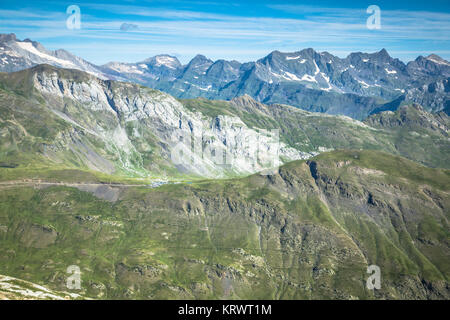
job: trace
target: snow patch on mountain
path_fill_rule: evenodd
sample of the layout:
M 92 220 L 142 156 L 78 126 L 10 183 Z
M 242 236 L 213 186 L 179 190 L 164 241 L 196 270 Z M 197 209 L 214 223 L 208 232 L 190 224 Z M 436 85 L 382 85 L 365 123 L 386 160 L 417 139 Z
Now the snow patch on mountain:
M 391 74 L 395 74 L 398 72 L 394 70 L 390 70 L 387 68 L 383 69 L 387 72 L 386 73 Z
M 284 71 L 284 72 L 286 76 L 283 77 L 288 80 L 298 81 L 302 81 L 301 79 L 296 76 L 296 75 L 286 71 Z
M 317 82 L 317 81 L 314 76 L 313 76 L 306 74 L 302 76 L 301 81 L 305 81 L 318 83 Z
M 60 59 L 57 58 L 42 52 L 41 52 L 34 47 L 32 43 L 28 42 L 22 42 L 16 41 L 15 44 L 20 48 L 29 52 L 30 53 L 50 62 L 53 62 L 63 67 L 68 68 L 76 68 L 75 64 L 72 63 L 72 62 Z
M 358 83 L 360 83 L 364 88 L 368 88 L 371 86 L 365 82 L 361 80 L 357 79 Z
M 154 59 L 156 60 L 155 66 L 165 66 L 171 69 L 176 69 L 177 65 L 177 62 L 175 58 L 168 56 L 158 56 Z
M 320 70 L 315 60 L 313 60 L 313 61 L 315 67 L 315 71 L 314 75 L 318 75 L 320 71 Z

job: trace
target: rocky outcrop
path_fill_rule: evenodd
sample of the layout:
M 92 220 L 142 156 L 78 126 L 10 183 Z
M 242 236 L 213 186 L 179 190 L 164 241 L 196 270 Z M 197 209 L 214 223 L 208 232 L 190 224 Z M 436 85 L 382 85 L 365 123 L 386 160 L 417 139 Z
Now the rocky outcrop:
M 51 67 L 41 66 L 35 68 L 32 79 L 34 88 L 40 93 L 53 113 L 90 137 L 103 143 L 106 152 L 118 155 L 115 164 L 117 169 L 131 172 L 138 175 L 145 174 L 146 169 L 144 162 L 149 162 L 142 149 L 149 151 L 153 149 L 152 154 L 164 159 L 166 163 L 176 167 L 185 174 L 195 174 L 208 177 L 247 174 L 278 165 L 284 161 L 310 157 L 308 153 L 301 152 L 280 142 L 275 134 L 263 128 L 250 128 L 237 116 L 220 115 L 209 118 L 186 109 L 181 103 L 169 95 L 133 84 L 104 81 L 89 75 L 75 72 L 69 73 Z M 90 143 L 77 139 L 65 145 L 73 149 L 94 165 L 103 161 L 95 161 L 95 151 Z M 152 136 L 156 145 L 150 145 L 144 137 Z M 97 158 L 102 160 L 106 156 L 100 154 Z M 107 161 L 115 160 L 107 157 Z

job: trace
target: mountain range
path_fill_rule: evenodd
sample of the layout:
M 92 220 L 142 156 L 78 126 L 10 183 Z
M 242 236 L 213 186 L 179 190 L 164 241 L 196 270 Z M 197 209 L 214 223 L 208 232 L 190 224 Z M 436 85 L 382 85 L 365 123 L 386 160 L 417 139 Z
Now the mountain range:
M 450 259 L 449 209 L 450 205 L 450 118 L 448 114 L 448 62 L 434 55 L 405 64 L 390 57 L 385 50 L 372 54 L 355 53 L 343 59 L 309 49 L 289 54 L 275 52 L 257 62 L 215 61 L 197 55 L 187 66 L 168 55 L 157 56 L 136 64 L 111 63 L 98 67 L 63 50 L 49 51 L 33 40 L 19 41 L 13 34 L 0 36 L 0 117 L 0 299 L 266 299 L 449 299 Z M 375 264 L 381 271 L 381 288 L 374 290 L 367 288 L 367 267 Z M 67 289 L 67 267 L 77 265 L 81 272 L 81 289 Z
M 278 164 L 300 159 L 306 159 L 325 151 L 340 149 L 374 149 L 400 155 L 429 166 L 447 168 L 450 149 L 449 132 L 449 118 L 444 112 L 430 113 L 418 105 L 400 107 L 396 112 L 386 111 L 370 116 L 363 122 L 344 116 L 333 116 L 320 113 L 313 113 L 282 104 L 265 105 L 247 95 L 227 101 L 209 100 L 203 98 L 178 100 L 162 92 L 131 83 L 100 79 L 88 73 L 71 69 L 62 69 L 48 65 L 39 65 L 22 71 L 0 74 L 1 117 L 2 131 L 0 163 L 27 169 L 50 165 L 82 169 L 124 176 L 161 178 L 186 176 L 215 177 L 239 176 L 260 171 L 271 165 L 262 158 L 255 158 L 255 150 L 267 157 L 275 159 Z M 179 141 L 180 136 L 184 137 L 182 142 L 184 161 L 175 162 L 172 153 Z M 273 130 L 278 130 L 278 146 L 275 150 L 271 146 Z M 219 153 L 233 160 L 225 163 L 213 157 Z M 199 146 L 191 148 L 192 138 Z
M 449 113 L 450 107 L 450 63 L 436 55 L 432 54 L 427 57 L 420 56 L 407 64 L 390 56 L 385 49 L 375 53 L 351 53 L 345 58 L 340 58 L 327 52 L 316 52 L 312 48 L 290 53 L 275 51 L 257 61 L 244 63 L 222 60 L 213 61 L 202 55 L 196 55 L 187 65 L 182 65 L 175 56 L 160 55 L 135 63 L 111 62 L 98 67 L 64 50 L 48 51 L 39 43 L 27 39 L 23 41 L 18 40 L 14 34 L 2 34 L 0 38 L 0 71 L 10 72 L 22 70 L 38 64 L 45 63 L 59 67 L 76 69 L 90 73 L 102 79 L 126 81 L 140 84 L 166 92 L 177 98 L 186 99 L 200 97 L 211 99 L 229 100 L 247 94 L 258 101 L 268 104 L 287 104 L 309 111 L 346 115 L 361 121 L 371 114 L 387 110 L 396 110 L 400 105 L 414 102 L 433 112 L 443 111 Z

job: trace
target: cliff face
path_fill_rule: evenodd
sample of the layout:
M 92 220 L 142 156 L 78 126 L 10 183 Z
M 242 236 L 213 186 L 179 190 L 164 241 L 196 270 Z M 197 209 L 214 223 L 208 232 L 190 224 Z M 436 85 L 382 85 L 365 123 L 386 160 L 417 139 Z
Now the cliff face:
M 62 123 L 69 128 L 55 131 L 50 142 L 36 146 L 46 157 L 66 164 L 68 159 L 90 169 L 111 173 L 117 172 L 137 176 L 160 175 L 167 169 L 169 175 L 183 174 L 207 177 L 220 177 L 253 173 L 270 166 L 264 158 L 273 159 L 275 163 L 310 157 L 310 153 L 302 152 L 276 140 L 275 134 L 264 128 L 253 129 L 249 127 L 237 116 L 221 114 L 211 117 L 190 111 L 181 103 L 169 95 L 133 84 L 102 80 L 88 74 L 73 70 L 65 70 L 47 66 L 39 66 L 29 70 L 9 75 L 3 75 L 3 86 L 15 92 L 26 84 L 26 102 L 21 102 L 9 92 L 4 92 L 4 101 L 6 105 L 8 100 L 20 109 L 23 104 L 33 104 L 45 113 L 49 123 L 44 120 L 36 126 L 47 127 L 52 125 L 50 121 Z M 181 150 L 182 157 L 177 162 L 173 159 L 176 148 Z M 28 122 L 36 121 L 35 117 L 31 117 Z

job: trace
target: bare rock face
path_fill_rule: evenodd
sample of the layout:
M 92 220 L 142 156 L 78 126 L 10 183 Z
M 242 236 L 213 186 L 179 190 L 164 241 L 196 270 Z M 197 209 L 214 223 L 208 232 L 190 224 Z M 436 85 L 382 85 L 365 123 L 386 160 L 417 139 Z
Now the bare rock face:
M 371 116 L 364 123 L 345 116 L 335 116 L 309 112 L 290 106 L 278 104 L 268 105 L 259 102 L 247 95 L 228 101 L 213 101 L 204 99 L 180 100 L 159 91 L 128 83 L 102 80 L 90 74 L 74 70 L 60 69 L 47 65 L 40 65 L 24 71 L 0 75 L 1 84 L 10 91 L 2 91 L 2 107 L 10 117 L 3 122 L 1 146 L 2 150 L 14 148 L 18 152 L 33 153 L 33 161 L 38 159 L 44 164 L 48 162 L 111 174 L 130 175 L 134 177 L 198 176 L 207 177 L 225 177 L 245 175 L 276 167 L 289 161 L 308 158 L 322 152 L 337 149 L 378 149 L 401 155 L 431 166 L 448 167 L 442 156 L 448 149 L 448 117 L 445 113 L 431 114 L 419 106 L 400 107 L 395 116 L 388 111 Z M 7 166 L 18 166 L 17 159 L 5 159 L 1 161 Z
M 120 153 L 119 165 L 125 170 L 136 171 L 143 170 L 142 164 L 145 160 L 138 149 L 147 142 L 140 137 L 150 135 L 157 138 L 158 144 L 167 147 L 161 151 L 161 156 L 169 162 L 174 162 L 174 153 L 181 149 L 183 154 L 174 164 L 180 171 L 205 176 L 252 173 L 281 164 L 283 161 L 306 158 L 310 155 L 289 147 L 278 140 L 278 136 L 268 130 L 249 128 L 239 117 L 224 115 L 208 118 L 187 109 L 177 100 L 166 94 L 132 84 L 104 81 L 86 74 L 80 75 L 82 81 L 78 81 L 55 69 L 38 67 L 33 77 L 33 86 L 41 93 L 51 109 L 56 115 L 104 143 L 107 150 Z M 75 108 L 67 108 L 68 100 Z M 82 147 L 87 148 L 86 143 L 81 143 Z

